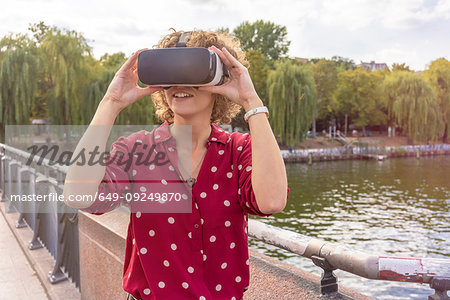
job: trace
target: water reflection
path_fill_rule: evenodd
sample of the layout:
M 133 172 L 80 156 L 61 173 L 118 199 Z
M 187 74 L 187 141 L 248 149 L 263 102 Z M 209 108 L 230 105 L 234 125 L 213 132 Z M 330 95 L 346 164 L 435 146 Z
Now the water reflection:
M 290 192 L 288 204 L 284 212 L 263 220 L 268 223 L 297 232 L 332 242 L 347 244 L 354 249 L 380 255 L 450 258 L 450 156 L 415 159 L 410 158 L 390 159 L 382 162 L 370 161 L 342 161 L 317 163 L 310 166 L 303 164 L 287 164 Z M 403 284 L 365 280 L 343 272 L 338 272 L 341 283 L 378 299 L 421 299 L 432 293 L 428 286 L 408 283 Z M 285 261 L 307 270 L 319 274 L 320 270 L 306 259 L 252 240 L 249 244 L 254 248 L 269 255 L 276 256 Z

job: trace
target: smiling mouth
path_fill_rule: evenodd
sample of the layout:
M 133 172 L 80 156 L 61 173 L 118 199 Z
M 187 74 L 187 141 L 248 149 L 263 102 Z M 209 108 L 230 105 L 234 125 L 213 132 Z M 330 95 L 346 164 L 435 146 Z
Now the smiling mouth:
M 174 93 L 173 96 L 174 98 L 179 99 L 184 99 L 193 97 L 193 95 L 187 93 L 181 92 L 176 92 L 178 93 Z

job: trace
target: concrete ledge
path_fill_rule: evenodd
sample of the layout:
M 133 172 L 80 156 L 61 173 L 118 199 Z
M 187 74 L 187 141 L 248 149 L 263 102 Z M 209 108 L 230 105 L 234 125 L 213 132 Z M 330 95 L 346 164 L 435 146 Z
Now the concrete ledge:
M 129 213 L 117 210 L 98 216 L 79 211 L 78 216 L 80 255 L 80 283 L 82 298 L 87 300 L 96 299 L 126 299 L 126 293 L 122 287 L 122 278 L 125 253 L 125 245 L 128 222 L 129 222 Z
M 32 237 L 32 231 L 28 228 L 17 229 L 14 225 L 19 214 L 4 214 L 4 202 L 0 206 L 5 217 L 31 264 L 35 269 L 51 300 L 60 300 L 125 299 L 126 295 L 122 287 L 122 278 L 125 243 L 129 218 L 129 213 L 123 208 L 100 216 L 79 212 L 80 265 L 81 295 L 72 283 L 66 281 L 53 285 L 47 280 L 47 275 L 54 265 L 54 260 L 45 248 L 32 251 L 28 249 L 28 242 Z M 326 297 L 320 295 L 319 277 L 290 265 L 252 250 L 250 250 L 250 272 L 251 276 L 249 290 L 245 292 L 244 299 L 357 299 L 372 299 L 349 289 L 339 286 L 340 294 Z

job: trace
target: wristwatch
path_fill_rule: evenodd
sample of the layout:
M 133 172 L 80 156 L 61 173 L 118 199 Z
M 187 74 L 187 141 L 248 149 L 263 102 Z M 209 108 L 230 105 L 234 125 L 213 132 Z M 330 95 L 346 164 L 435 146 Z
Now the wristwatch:
M 251 109 L 247 112 L 245 113 L 244 118 L 245 121 L 248 122 L 248 119 L 253 115 L 261 113 L 266 113 L 267 119 L 269 116 L 269 112 L 267 107 L 265 106 L 261 107 L 259 107 Z

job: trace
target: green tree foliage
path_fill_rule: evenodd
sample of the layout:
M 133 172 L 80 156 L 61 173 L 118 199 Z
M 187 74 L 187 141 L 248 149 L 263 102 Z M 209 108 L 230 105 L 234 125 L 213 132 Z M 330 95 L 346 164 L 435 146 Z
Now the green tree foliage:
M 386 116 L 381 109 L 382 104 L 380 92 L 381 75 L 375 72 L 370 72 L 360 68 L 354 70 L 350 69 L 338 74 L 338 87 L 335 95 L 337 102 L 337 111 L 347 119 L 348 116 L 355 125 L 362 128 L 365 134 L 365 127 L 369 125 L 382 124 L 386 123 Z M 349 122 L 344 123 L 349 124 Z
M 312 127 L 313 137 L 315 137 L 316 131 L 316 120 L 318 116 L 325 117 L 327 113 L 331 111 L 332 107 L 333 95 L 337 87 L 338 75 L 336 65 L 334 61 L 324 59 L 320 59 L 310 66 L 314 80 L 317 93 L 317 100 L 316 105 L 314 111 Z
M 267 57 L 273 60 L 277 60 L 287 54 L 290 43 L 287 39 L 287 30 L 285 26 L 277 25 L 269 21 L 258 20 L 253 23 L 246 21 L 240 24 L 233 32 L 235 36 L 239 39 L 245 51 L 254 50 L 259 50 Z
M 81 124 L 82 119 L 81 114 L 83 102 L 81 98 L 82 88 L 85 82 L 89 79 L 86 64 L 85 56 L 90 55 L 90 49 L 84 37 L 79 33 L 75 31 L 63 30 L 54 27 L 43 32 L 40 42 L 40 56 L 45 76 L 48 89 L 47 98 L 48 113 L 52 124 Z
M 338 72 L 342 72 L 346 70 L 355 69 L 356 69 L 356 67 L 354 61 L 348 58 L 343 57 L 339 56 L 333 56 L 331 60 L 335 62 L 338 70 Z
M 412 72 L 412 71 L 409 66 L 408 66 L 404 63 L 400 64 L 394 63 L 392 66 L 392 70 L 393 72 L 398 71 L 407 71 Z
M 1 81 L 0 121 L 2 135 L 5 122 L 9 124 L 27 124 L 31 118 L 41 118 L 50 119 L 52 124 L 88 124 L 92 118 L 99 103 L 118 69 L 126 60 L 125 54 L 121 52 L 104 55 L 98 60 L 91 56 L 91 49 L 83 35 L 75 31 L 50 27 L 41 22 L 30 25 L 29 29 L 32 35 L 31 39 L 26 35 L 7 36 L 2 39 L 0 47 Z M 154 107 L 150 96 L 146 96 L 121 112 L 116 120 L 116 124 L 134 124 L 138 125 L 155 124 Z
M 436 99 L 439 106 L 441 114 L 441 118 L 444 122 L 445 126 L 443 136 L 443 142 L 446 143 L 448 139 L 448 134 L 450 118 L 450 63 L 446 58 L 441 58 L 432 62 L 428 69 L 424 73 L 425 77 L 431 84 L 436 93 Z
M 261 99 L 267 99 L 267 81 L 268 73 L 271 69 L 267 58 L 263 55 L 261 51 L 257 50 L 249 50 L 246 54 L 246 58 L 249 62 L 249 73 L 251 77 L 256 90 Z
M 421 75 L 406 71 L 397 71 L 390 74 L 385 79 L 383 85 L 389 115 L 392 116 L 396 123 L 411 137 L 414 142 L 426 142 L 430 140 L 436 140 L 437 134 L 442 128 L 442 122 L 438 104 L 430 84 Z
M 249 63 L 248 69 L 254 85 L 256 91 L 261 99 L 265 101 L 267 98 L 267 85 L 266 87 L 267 79 L 267 75 L 270 69 L 269 59 L 262 54 L 260 50 L 250 50 L 246 52 L 246 58 Z M 242 109 L 238 114 L 232 121 L 231 125 L 234 127 L 238 127 L 244 130 L 248 130 L 248 125 L 243 118 L 244 113 Z
M 311 125 L 312 117 L 316 101 L 316 94 L 313 77 L 308 66 L 299 64 L 289 59 L 286 59 L 276 64 L 276 69 L 270 72 L 267 80 L 268 92 L 268 96 L 271 118 L 270 118 L 272 127 L 276 135 L 278 135 L 282 143 L 295 146 L 299 144 L 305 137 Z
M 15 125 L 29 124 L 31 108 L 34 98 L 37 85 L 36 74 L 37 67 L 36 48 L 34 44 L 27 36 L 19 34 L 20 35 L 10 35 L 5 37 L 0 40 L 0 140 L 4 141 L 4 124 Z
M 106 53 L 100 58 L 100 62 L 103 67 L 110 70 L 118 70 L 121 66 L 126 60 L 126 56 L 125 53 L 121 52 L 116 52 L 118 53 L 110 54 Z

